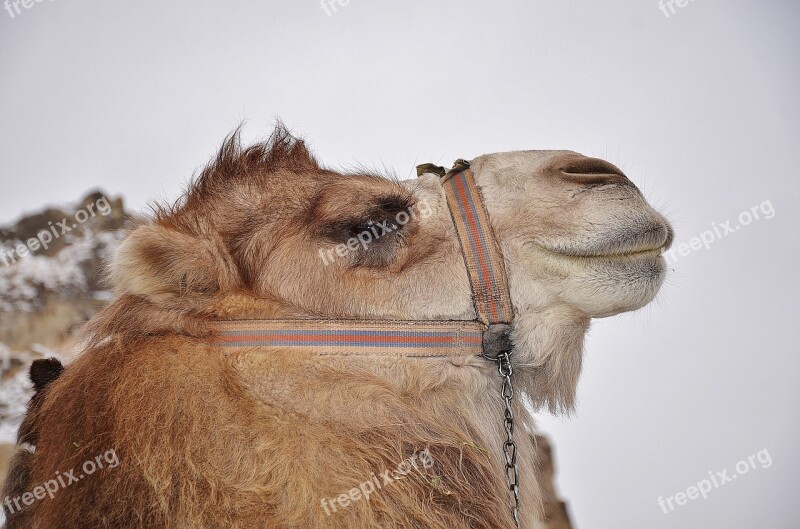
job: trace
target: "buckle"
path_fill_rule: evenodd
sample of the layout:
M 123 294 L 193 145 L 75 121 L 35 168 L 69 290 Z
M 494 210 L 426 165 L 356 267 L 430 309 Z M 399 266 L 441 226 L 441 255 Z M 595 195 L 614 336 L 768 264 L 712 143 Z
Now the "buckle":
M 512 328 L 512 324 L 499 323 L 490 325 L 485 331 L 483 337 L 483 348 L 482 357 L 495 362 L 499 361 L 505 356 L 506 358 L 510 356 L 513 349 L 513 343 L 510 336 Z

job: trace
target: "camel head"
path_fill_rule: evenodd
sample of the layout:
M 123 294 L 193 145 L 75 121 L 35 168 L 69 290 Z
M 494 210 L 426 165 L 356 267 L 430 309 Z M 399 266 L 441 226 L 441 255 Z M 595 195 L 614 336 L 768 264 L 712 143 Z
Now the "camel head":
M 122 244 L 111 267 L 111 278 L 122 296 L 139 304 L 139 311 L 162 312 L 161 318 L 138 319 L 131 310 L 118 323 L 137 332 L 160 321 L 166 329 L 176 329 L 175 312 L 183 314 L 182 324 L 202 327 L 203 317 L 280 318 L 473 319 L 475 315 L 464 261 L 438 176 L 429 173 L 410 181 L 399 181 L 361 172 L 343 174 L 321 167 L 302 143 L 280 127 L 268 142 L 243 149 L 235 133 L 176 205 L 157 209 L 154 219 L 137 227 Z M 665 276 L 665 263 L 660 254 L 672 242 L 672 229 L 664 217 L 650 207 L 634 184 L 614 164 L 568 151 L 524 151 L 483 155 L 471 162 L 505 260 L 515 315 L 512 337 L 515 345 L 514 360 L 521 384 L 536 403 L 563 410 L 571 408 L 581 362 L 583 337 L 591 319 L 640 308 L 654 298 Z

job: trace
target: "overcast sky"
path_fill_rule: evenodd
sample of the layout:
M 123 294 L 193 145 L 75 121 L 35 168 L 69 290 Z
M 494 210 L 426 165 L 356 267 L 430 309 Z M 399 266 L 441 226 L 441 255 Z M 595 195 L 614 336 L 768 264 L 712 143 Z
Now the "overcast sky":
M 800 173 L 800 67 L 800 1 L 694 0 L 666 16 L 656 0 L 572 1 L 559 0 L 350 2 L 326 13 L 317 0 L 150 2 L 83 0 L 46 0 L 16 14 L 0 13 L 0 224 L 47 204 L 74 201 L 93 187 L 124 196 L 132 208 L 141 209 L 153 198 L 175 199 L 186 180 L 211 156 L 225 134 L 244 120 L 247 141 L 266 136 L 276 116 L 307 138 L 323 161 L 332 166 L 367 164 L 410 177 L 417 162 L 448 162 L 503 150 L 567 148 L 616 162 L 675 223 L 678 245 L 716 227 L 722 235 L 700 248 L 677 254 L 670 277 L 657 302 L 639 313 L 596 322 L 589 339 L 577 415 L 566 419 L 542 415 L 540 425 L 555 441 L 560 487 L 579 528 L 683 528 L 705 527 L 795 529 L 800 518 L 800 413 L 800 350 L 797 337 Z M 656 498 L 671 496 L 763 450 L 767 450 L 773 465 L 758 468 L 665 515 Z M 757 205 L 758 220 L 739 215 Z

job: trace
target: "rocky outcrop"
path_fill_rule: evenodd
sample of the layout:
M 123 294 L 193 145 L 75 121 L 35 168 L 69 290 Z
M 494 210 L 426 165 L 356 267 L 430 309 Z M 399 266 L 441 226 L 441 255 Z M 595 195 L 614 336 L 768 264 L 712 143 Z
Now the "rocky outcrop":
M 548 529 L 572 529 L 567 507 L 566 503 L 561 501 L 555 487 L 555 467 L 552 447 L 548 439 L 544 436 L 536 435 L 536 445 L 540 464 L 539 471 L 539 477 L 545 499 L 544 506 L 545 515 Z
M 126 217 L 121 199 L 110 199 L 101 193 L 95 192 L 88 195 L 73 208 L 54 209 L 22 218 L 12 226 L 0 229 L 0 342 L 15 350 L 28 350 L 34 343 L 53 348 L 61 348 L 77 328 L 97 311 L 110 296 L 102 284 L 101 264 L 121 239 L 121 229 Z

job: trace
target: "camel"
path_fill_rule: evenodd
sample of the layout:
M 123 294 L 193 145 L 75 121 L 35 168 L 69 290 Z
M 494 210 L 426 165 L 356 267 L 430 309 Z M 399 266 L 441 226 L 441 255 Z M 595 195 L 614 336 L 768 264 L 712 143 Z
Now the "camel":
M 155 206 L 152 217 L 134 224 L 108 267 L 117 297 L 84 328 L 79 341 L 84 351 L 65 368 L 55 361 L 35 363 L 30 374 L 37 390 L 19 434 L 20 443 L 5 486 L 7 529 L 76 528 L 412 528 L 461 529 L 514 527 L 503 460 L 503 405 L 496 365 L 478 355 L 329 355 L 265 344 L 226 349 L 216 340 L 215 321 L 307 320 L 311 328 L 323 319 L 466 322 L 477 319 L 470 280 L 439 175 L 432 171 L 408 182 L 359 171 L 345 174 L 321 166 L 304 142 L 279 125 L 267 141 L 243 148 L 235 131 L 175 204 Z M 470 164 L 502 256 L 514 315 L 506 336 L 511 341 L 521 528 L 542 528 L 542 491 L 536 479 L 533 409 L 569 412 L 574 406 L 585 335 L 591 320 L 641 308 L 655 298 L 667 271 L 661 253 L 671 245 L 674 231 L 616 165 L 569 151 L 517 151 L 478 156 Z M 349 244 L 368 230 L 374 235 L 369 244 Z M 14 497 L 30 500 L 14 510 Z

